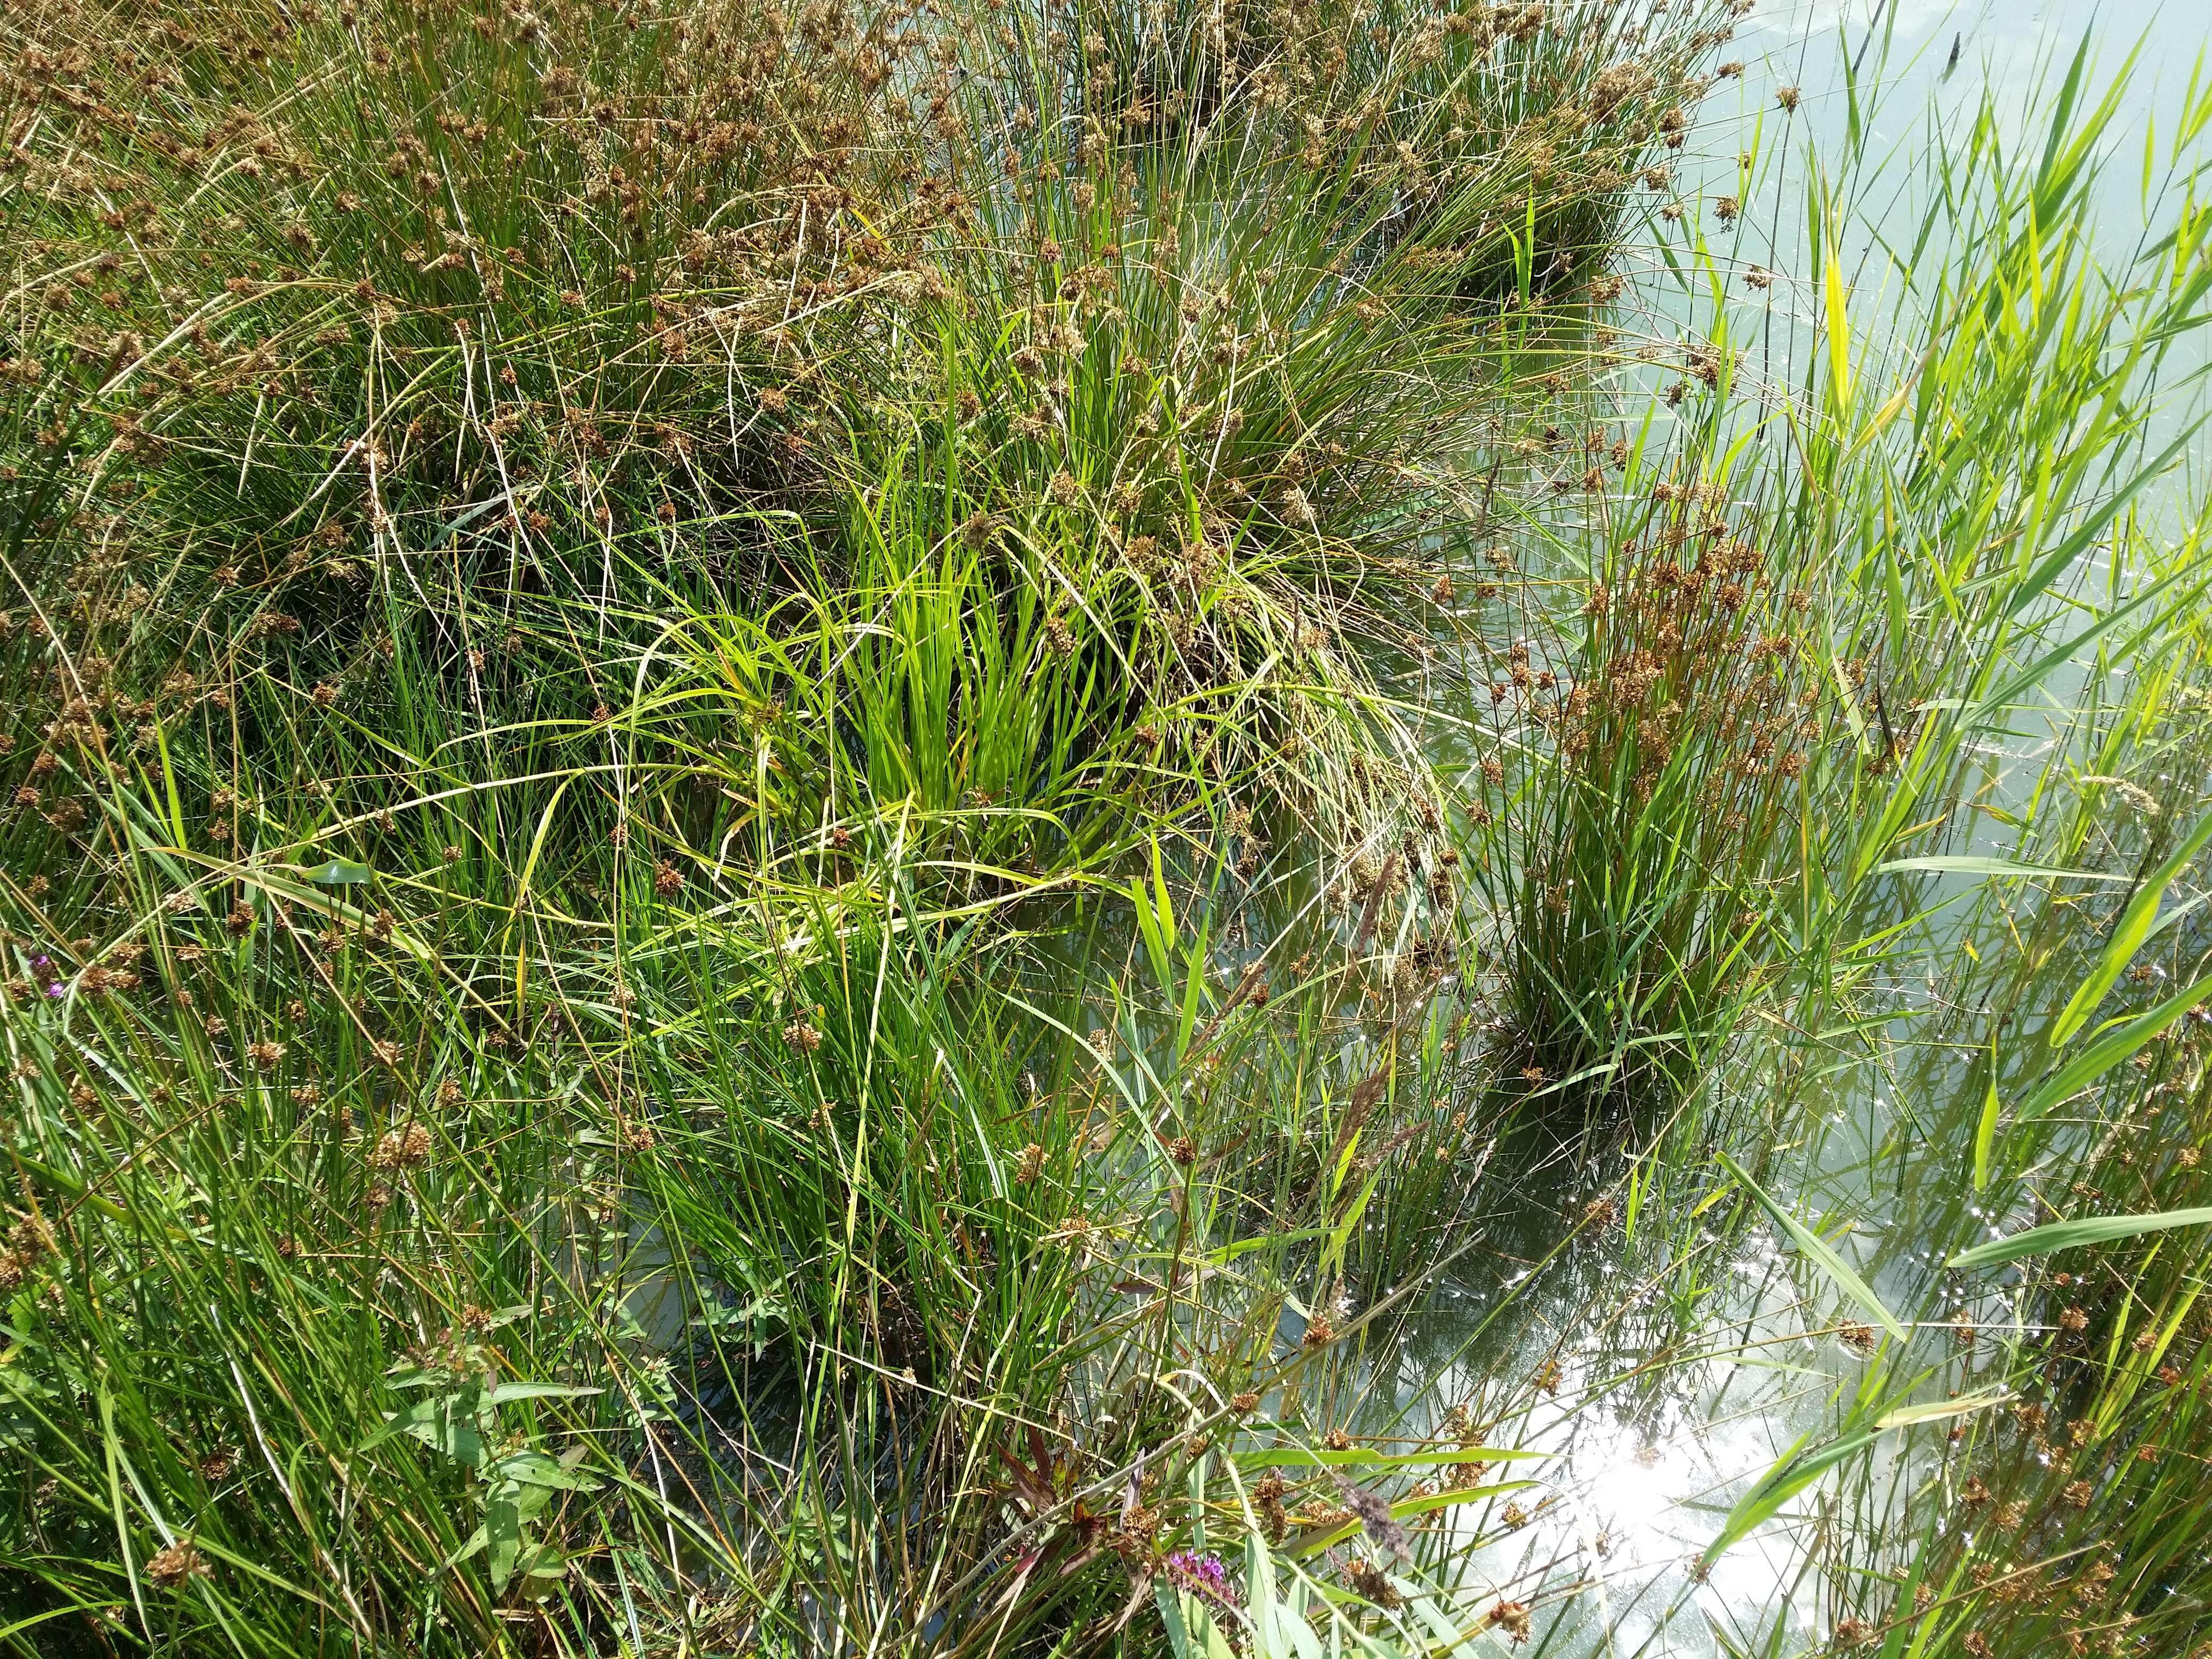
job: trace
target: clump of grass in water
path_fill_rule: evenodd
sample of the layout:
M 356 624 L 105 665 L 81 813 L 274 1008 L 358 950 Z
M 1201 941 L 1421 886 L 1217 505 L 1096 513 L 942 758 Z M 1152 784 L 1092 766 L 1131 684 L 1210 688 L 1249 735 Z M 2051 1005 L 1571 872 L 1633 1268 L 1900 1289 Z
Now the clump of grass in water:
M 2070 396 L 2090 363 L 2146 362 L 2131 342 L 2190 337 L 2202 326 L 2203 290 L 2195 276 L 2154 255 L 2155 281 L 2107 283 L 2085 264 L 2091 174 L 2085 169 L 2113 106 L 2111 95 L 2075 104 L 2070 94 L 2056 136 L 2041 155 L 2012 163 L 1994 152 L 1994 130 L 1984 126 L 1973 143 L 1991 163 L 1973 174 L 1988 199 L 1969 191 L 1946 201 L 1941 213 L 1957 216 L 1958 234 L 1936 230 L 1931 244 L 1948 249 L 1944 305 L 1911 320 L 1946 374 L 1938 391 L 1929 391 L 1926 368 L 1911 384 L 1912 397 L 1860 384 L 1829 388 L 1815 375 L 1812 394 L 1850 434 L 1826 459 L 1874 460 L 1855 483 L 1850 469 L 1824 474 L 1821 490 L 1779 502 L 1781 532 L 1764 539 L 1802 563 L 1802 586 L 1814 597 L 1807 613 L 1830 672 L 1829 743 L 1808 758 L 1805 781 L 1816 808 L 1790 818 L 1800 838 L 1770 911 L 1785 926 L 1788 953 L 1771 957 L 1802 991 L 1800 1017 L 1808 1049 L 1836 1064 L 1869 1036 L 1862 1017 L 1888 1022 L 1887 994 L 1919 981 L 1923 964 L 1901 941 L 1915 939 L 1932 898 L 1919 884 L 1967 875 L 2044 878 L 2081 864 L 2148 872 L 2158 860 L 2122 836 L 2112 863 L 2081 849 L 2098 846 L 2094 816 L 2070 821 L 2065 805 L 2088 773 L 2092 799 L 2112 800 L 2110 778 L 2138 776 L 2137 764 L 2202 775 L 2166 728 L 2194 705 L 2192 641 L 2202 640 L 2197 612 L 2204 584 L 2201 502 L 2192 497 L 2178 502 L 2179 540 L 2172 544 L 2121 514 L 2170 461 L 2144 441 L 2160 398 L 2148 386 L 2130 380 L 2126 419 L 2094 428 L 2100 447 L 2081 477 L 2106 476 L 2070 496 L 2072 506 L 2055 521 L 2040 518 L 2040 500 L 2021 490 L 2009 459 L 1987 465 L 1984 458 L 2006 456 L 1996 434 L 2027 432 L 2030 448 L 2065 453 L 2058 437 L 2083 410 Z M 1963 1641 L 1970 1631 L 1986 1650 L 2006 1653 L 2007 1596 L 2022 1593 L 2004 1579 L 2011 1563 L 1987 1555 L 1962 1567 L 1947 1597 L 1915 1610 L 1909 1596 L 1893 1606 L 1883 1583 L 1911 1584 L 1915 1532 L 1889 1500 L 1923 1492 L 1916 1467 L 1905 1462 L 1871 1468 L 1855 1455 L 1840 1465 L 1842 1485 L 1833 1503 L 1819 1464 L 1805 1474 L 1809 1493 L 1791 1504 L 1788 1457 L 1745 1500 L 1781 1493 L 1781 1514 L 1801 1510 L 1820 1525 L 1805 1531 L 1808 1565 L 1832 1567 L 1838 1634 L 1852 1642 Z M 1715 1133 L 1753 1131 L 1748 1144 L 1784 1164 L 1794 1141 L 1821 1121 L 1808 1115 L 1802 1092 L 1724 1115 L 1698 1094 L 1671 1121 L 1667 1158 L 1632 1164 L 1625 1188 L 1628 1215 L 1688 1217 L 1678 1237 L 1679 1261 L 1647 1289 L 1680 1292 L 1689 1303 L 1713 1292 L 1694 1264 L 1731 1237 L 1724 1212 L 1709 1207 L 1717 1195 L 1670 1160 L 1693 1160 Z M 1979 1231 L 1962 1211 L 1923 1214 L 1922 1162 L 1932 1157 L 1942 1168 L 1923 1179 L 1955 1194 L 1954 1178 L 1971 1174 L 1982 1091 L 1977 1082 L 1963 1121 L 1919 1108 L 1910 1073 L 1893 1081 L 1884 1071 L 1885 1093 L 1901 1102 L 1896 1121 L 1880 1139 L 1881 1187 L 1898 1186 L 1900 1212 L 1887 1233 L 1898 1251 Z M 2057 739 L 2051 773 L 2016 812 L 2008 793 L 2000 809 L 2021 819 L 1995 818 L 2021 832 L 2018 850 L 1991 857 L 1965 838 L 1973 818 L 1957 811 L 1966 761 L 2005 731 L 2049 721 Z M 1992 331 L 1985 297 L 1992 288 L 2018 295 L 2033 285 L 2050 295 L 2027 319 L 2065 313 L 2092 325 L 2054 353 L 2049 333 L 2028 325 Z M 1852 1428 L 1887 1449 L 1904 1430 L 1871 1431 L 1885 1389 L 1903 1380 L 1913 1356 L 1895 1355 L 1853 1390 L 1848 1376 L 1838 1404 Z M 2075 1470 L 2046 1493 L 2062 1514 L 2081 1518 L 2085 1538 L 2103 1528 L 2117 1536 L 2128 1530 L 2122 1511 L 2100 1509 L 2101 1486 Z M 1751 1650 L 1790 1639 L 1797 1609 L 1779 1602 L 1729 1606 L 1729 1640 Z M 1852 489 L 1834 492 L 1838 480 L 1871 491 L 1870 501 L 1909 503 L 1915 546 L 1950 550 L 1942 568 L 1907 567 L 1895 550 L 1902 534 L 1868 506 L 1852 509 Z M 1926 993 L 1942 1001 L 1978 995 L 1954 933 L 1934 930 Z M 2052 974 L 2053 947 L 2080 931 L 2082 906 L 2053 906 L 2020 949 L 2022 972 Z M 2080 550 L 2103 536 L 2118 550 L 2109 588 L 2076 589 L 2071 605 L 2054 603 Z M 1501 750 L 1540 777 L 1556 776 L 1556 750 L 1540 746 L 1546 727 L 1512 724 Z M 1998 1337 L 1984 1328 L 1966 1353 L 1981 1356 L 1977 1383 L 2003 1379 L 2009 1365 Z M 1842 1316 L 1852 1352 L 1876 1353 L 1881 1339 L 1864 1310 L 1847 1308 Z M 2007 1540 L 1978 1530 L 1971 1540 L 1949 1521 L 1932 1538 L 1945 1549 L 2008 1550 Z M 2107 703 L 2108 684 L 2097 678 L 2076 693 L 2066 666 L 2094 653 L 2098 672 L 2111 665 L 2121 702 Z M 2160 1539 L 2144 1546 L 2145 1571 L 2127 1580 L 2138 1587 L 2180 1567 Z M 1785 1053 L 1776 1069 L 1780 1085 L 1802 1091 L 1820 1066 Z M 2025 1170 L 2051 1159 L 2044 1132 L 2025 1126 L 2015 1151 Z M 1819 1129 L 1806 1164 L 1833 1180 L 1822 1146 L 1857 1132 L 1851 1115 L 1839 1133 Z M 2023 231 L 2022 199 L 2032 190 L 2042 209 L 2069 203 L 2068 215 L 2043 217 L 2040 235 Z M 2100 1622 L 2077 1610 L 2069 1626 L 2086 1638 L 2103 1639 L 2124 1626 L 2118 1613 Z M 1992 566 L 1981 532 L 2007 524 L 2007 557 Z M 1985 952 L 2002 948 L 2017 921 L 2004 919 L 1996 935 L 1968 935 Z M 1579 1640 L 1571 1603 L 1551 1630 L 1559 1641 Z M 1693 1574 L 1665 1617 L 1688 1611 L 1700 1596 Z M 1960 421 L 1965 438 L 1946 432 L 1920 412 L 1937 409 Z M 1881 538 L 1830 539 L 1856 523 L 1885 526 Z M 1729 384 L 1734 355 L 1723 349 L 1712 359 L 1720 389 Z M 1534 676 L 1562 662 L 1532 651 L 1521 663 Z M 1948 1346 L 1955 1311 L 1948 1302 L 1939 1309 L 1941 1340 Z M 1735 1012 L 1724 1003 L 1705 1031 L 1730 1030 Z M 1770 1045 L 1740 1042 L 1729 1052 L 1757 1061 Z M 2177 1234 L 2172 1256 L 2184 1277 L 2196 1271 Z M 1594 555 L 1583 575 L 1584 595 L 1607 567 Z M 2066 1001 L 2076 981 L 2071 974 L 2057 985 L 2051 1009 Z M 1624 1365 L 1631 1379 L 1654 1374 L 1646 1357 Z M 1756 848 L 1729 872 L 1755 871 L 1763 850 Z M 1875 1039 L 1870 1045 L 1876 1058 L 1911 1048 Z M 2055 1642 L 2068 1639 L 2063 1621 L 2036 1626 Z M 1816 1435 L 1804 1445 L 1808 1455 L 1851 1449 L 1820 1444 Z M 1826 319 L 1836 323 L 1846 301 L 1832 295 Z M 2108 1579 L 2092 1574 L 2082 1608 Z M 1588 544 L 1601 550 L 1619 544 L 1592 532 Z M 2129 745 L 2139 740 L 2165 745 L 2131 756 Z M 2064 684 L 2069 702 L 2056 703 L 2045 690 Z M 1839 1212 L 1831 1209 L 1821 1228 L 1832 1236 Z M 1540 1372 L 1555 1387 L 1565 1382 L 1560 1368 Z M 2146 1211 L 2176 1202 L 2145 1194 Z M 2185 179 L 2195 163 L 2185 154 L 2175 163 Z M 1966 1420 L 1958 1438 L 1967 1442 L 1980 1428 Z M 1737 434 L 1710 420 L 1709 426 L 1733 444 Z M 1999 886 L 1993 902 L 2006 901 L 2017 888 Z M 1986 1042 L 1990 1033 L 1977 1027 L 1965 1041 Z M 1765 469 L 1749 476 L 1766 479 L 1790 474 Z M 1986 806 L 1996 787 L 1978 779 Z M 2184 1620 L 2190 1615 L 2178 1603 L 2167 1617 Z M 1632 1401 L 1642 1398 L 1632 1387 L 1614 1383 Z M 1494 659 L 1510 670 L 1513 659 L 1501 650 Z M 1590 1409 L 1611 1390 L 1594 1389 Z M 2147 1618 L 2140 1601 L 2127 1616 Z M 2047 978 L 2034 996 L 2052 996 Z M 1862 1217 L 1857 1231 L 1878 1224 Z M 2115 1560 L 2116 1576 L 2132 1571 Z M 2185 1520 L 2174 1535 L 2191 1535 Z
M 2211 1243 L 2203 1227 L 2207 1026 L 2190 1006 L 2212 963 L 2186 925 L 2128 964 L 2095 1042 L 2054 1042 L 2058 1014 L 2110 950 L 2096 930 L 2081 939 L 2078 905 L 2052 895 L 2021 915 L 2020 955 L 1998 967 L 1985 1000 L 1988 1060 L 1968 1071 L 1955 1114 L 1972 1121 L 1974 1215 L 2002 1218 L 1996 1226 L 1959 1226 L 1967 1284 L 2001 1283 L 2002 1317 L 1960 1310 L 1959 1382 L 2008 1383 L 2015 1401 L 1951 1437 L 1939 1523 L 1905 1529 L 1900 1577 L 1912 1597 L 1887 1610 L 1854 1606 L 1847 1627 L 1872 1639 L 1890 1626 L 1943 1631 L 1966 1651 L 2032 1652 L 2045 1647 L 2181 1651 L 2195 1630 L 2198 1492 L 2175 1460 L 2191 1461 L 2206 1432 L 2191 1381 L 2206 1362 L 2197 1295 Z M 2022 856 L 2201 885 L 2203 861 L 2188 857 L 2201 832 L 2208 653 L 2200 620 L 2171 629 L 2100 714 L 2088 740 L 2061 750 L 2048 767 L 2055 804 L 2023 838 Z M 2017 1237 L 2034 1222 L 2110 1215 L 2115 1230 L 2180 1212 L 2200 1221 L 2069 1249 Z M 2160 798 L 2132 785 L 2118 815 L 2106 788 L 2129 774 L 2191 780 Z M 2052 1081 L 2077 1066 L 2078 1088 Z
M 2203 592 L 2202 560 L 2152 558 L 2125 514 L 2181 451 L 2148 441 L 2169 399 L 2168 353 L 2202 336 L 2204 287 L 2193 262 L 2149 258 L 2139 283 L 2106 275 L 2092 256 L 2096 144 L 2119 106 L 2113 88 L 2063 100 L 2044 150 L 2013 155 L 1993 120 L 1973 124 L 1929 206 L 1917 265 L 1897 264 L 1888 334 L 1913 343 L 1917 372 L 1877 380 L 1861 360 L 1866 284 L 1831 268 L 1857 172 L 1808 186 L 1809 322 L 1791 340 L 1805 384 L 1788 398 L 1751 386 L 1728 263 L 1703 244 L 1683 250 L 1711 304 L 1680 341 L 1641 354 L 1686 368 L 1680 417 L 1609 449 L 1592 426 L 1583 489 L 1547 442 L 1522 446 L 1573 504 L 1560 509 L 1497 494 L 1492 509 L 1526 520 L 1525 546 L 1498 545 L 1517 580 L 1480 586 L 1513 636 L 1483 653 L 1494 720 L 1475 744 L 1483 793 L 1469 807 L 1491 846 L 1473 872 L 1502 929 L 1497 997 L 1537 1088 L 1656 1081 L 1629 1097 L 1679 1097 L 1727 1047 L 1760 987 L 1800 985 L 1837 1006 L 1856 959 L 1849 945 L 1891 890 L 1874 876 L 1887 862 L 1939 854 L 1979 742 L 2084 649 L 2154 637 Z M 2084 550 L 2116 532 L 2130 535 L 2136 592 L 2081 592 Z M 2005 322 L 1991 295 L 2025 293 L 2057 330 Z M 1532 604 L 1547 581 L 1580 590 L 1580 606 Z M 2197 163 L 2178 148 L 2167 167 L 2179 200 Z M 1651 371 L 1635 369 L 1625 397 L 1650 400 Z M 2069 603 L 2095 603 L 2098 614 L 2071 628 Z
M 1544 746 L 1490 836 L 1511 883 L 1502 976 L 1515 1035 L 1537 1078 L 1634 1092 L 1655 1073 L 1681 1091 L 1699 1051 L 1726 1035 L 1725 1009 L 1751 1001 L 1775 953 L 1759 934 L 1773 925 L 1772 878 L 1796 848 L 1808 761 L 1841 722 L 1808 616 L 1814 596 L 1771 568 L 1756 520 L 1739 534 L 1715 505 L 1725 490 L 1659 480 L 1614 533 L 1620 541 L 1589 589 L 1579 635 L 1565 642 L 1565 678 L 1516 645 L 1495 685 L 1498 747 L 1519 746 L 1514 726 L 1528 721 Z M 1503 793 L 1505 765 L 1485 762 L 1486 784 Z
M 2105 1259 L 2053 1264 L 2063 1275 L 2018 1285 L 1935 1276 L 1896 1257 L 1936 1255 L 2061 1210 L 2159 1212 L 2191 1203 L 2201 1128 L 2179 1109 L 2195 1093 L 2199 1045 L 2165 995 L 2202 975 L 2201 942 L 2179 942 L 2166 985 L 2148 961 L 2125 977 L 2127 1000 L 2092 1042 L 2055 1054 L 2053 1017 L 2108 949 L 2084 915 L 2122 915 L 2166 873 L 2163 860 L 2191 843 L 2203 754 L 2201 501 L 2181 501 L 2185 535 L 2173 546 L 2133 529 L 2114 537 L 2130 568 L 2106 601 L 2108 616 L 2149 617 L 2120 652 L 2097 658 L 2070 705 L 2030 702 L 2013 720 L 2050 723 L 2039 775 L 2003 796 L 2021 802 L 2000 854 L 1929 853 L 1890 861 L 1888 873 L 1905 881 L 1989 878 L 1975 923 L 1927 927 L 1926 1035 L 1874 1051 L 1883 1091 L 1908 1103 L 1873 1152 L 1850 1146 L 1851 1130 L 1817 1130 L 1805 1162 L 1832 1186 L 1838 1162 L 1863 1158 L 1870 1167 L 1856 1230 L 1886 1234 L 1885 1257 L 1924 1304 L 1928 1347 L 1893 1354 L 1838 1405 L 1861 1431 L 1889 1387 L 1917 1383 L 1931 1357 L 1953 1400 L 2015 1392 L 2008 1411 L 1969 1411 L 1948 1427 L 1933 1462 L 1887 1453 L 1888 1437 L 1847 1462 L 1806 1559 L 1826 1564 L 1832 1640 L 1841 1649 L 1914 1641 L 1984 1654 L 2079 1650 L 2113 1641 L 2182 1647 L 2194 1565 L 2168 1545 L 2194 1530 L 2188 1504 L 2160 1469 L 2202 1426 L 2142 1382 L 2162 1342 L 2191 1353 L 2187 1319 L 2164 1275 L 2190 1285 L 2201 1274 L 2202 1237 L 2171 1231 L 2132 1273 Z M 2001 694 L 2016 696 L 2051 676 L 2048 650 L 1990 676 Z M 1735 1640 L 1788 1623 L 1791 1610 L 1775 1605 L 1735 1609 Z M 1920 895 L 1881 914 L 1906 917 L 1905 937 L 1946 907 Z M 2191 779 L 2162 802 L 2130 780 Z M 1891 971 L 1900 983 L 1920 978 L 1917 956 L 1903 952 Z M 2110 909 L 2092 899 L 2106 879 L 2118 882 Z

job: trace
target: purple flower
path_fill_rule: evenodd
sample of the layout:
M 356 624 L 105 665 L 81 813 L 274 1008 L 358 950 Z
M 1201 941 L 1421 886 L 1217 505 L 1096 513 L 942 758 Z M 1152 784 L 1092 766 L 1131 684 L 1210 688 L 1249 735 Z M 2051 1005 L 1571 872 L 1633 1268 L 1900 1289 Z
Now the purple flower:
M 1218 1558 L 1210 1553 L 1200 1556 L 1183 1549 L 1172 1552 L 1164 1563 L 1170 1577 L 1187 1588 L 1206 1596 L 1225 1607 L 1234 1605 L 1240 1598 Z
M 64 997 L 65 994 L 65 987 L 59 981 L 48 986 L 47 994 L 50 998 L 58 999 Z

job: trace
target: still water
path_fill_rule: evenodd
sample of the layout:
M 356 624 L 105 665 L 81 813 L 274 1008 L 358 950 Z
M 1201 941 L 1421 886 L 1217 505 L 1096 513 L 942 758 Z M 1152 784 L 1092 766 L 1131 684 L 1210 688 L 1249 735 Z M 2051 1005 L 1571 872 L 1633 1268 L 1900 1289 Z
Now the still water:
M 1743 1489 L 1803 1437 L 1824 1438 L 1864 1358 L 1802 1300 L 1796 1266 L 1770 1231 L 1726 1243 L 1694 1311 L 1668 1307 L 1663 1291 L 1638 1295 L 1660 1265 L 1619 1228 L 1556 1254 L 1553 1246 L 1594 1189 L 1572 1148 L 1501 1148 L 1482 1212 L 1483 1239 L 1372 1373 L 1363 1422 L 1377 1432 L 1421 1433 L 1447 1404 L 1516 1402 L 1486 1437 L 1548 1454 L 1516 1502 L 1526 1522 L 1464 1558 L 1466 1590 L 1532 1599 L 1541 1586 L 1585 1582 L 1543 1644 L 1548 1653 L 1712 1655 L 1749 1647 L 1783 1627 L 1778 1651 L 1802 1651 L 1826 1642 L 1834 1622 L 1811 1566 L 1827 1530 L 1852 1521 L 1816 1488 L 1699 1576 L 1689 1568 Z M 1990 100 L 1999 130 L 2024 143 L 2033 134 L 2086 32 L 2100 79 L 2136 60 L 2098 191 L 2100 252 L 2123 259 L 2160 209 L 2141 161 L 2147 137 L 2163 149 L 2212 32 L 2212 15 L 2196 7 L 2129 0 L 1946 5 L 1929 0 L 1767 0 L 1743 22 L 1731 47 L 1745 72 L 1711 97 L 1680 181 L 1685 197 L 1737 192 L 1740 150 L 1760 154 L 1729 258 L 1777 271 L 1768 340 L 1784 363 L 1810 341 L 1811 307 L 1790 276 L 1805 266 L 1807 155 L 1835 156 L 1856 137 L 1873 165 L 1841 252 L 1856 284 L 1884 285 L 1887 235 L 1917 218 L 1918 158 Z M 1960 1054 L 1938 1045 L 1902 1064 L 1856 1066 L 1825 1080 L 1809 1132 L 1813 1183 L 1786 1199 L 1804 1216 L 1848 1213 L 1856 1224 L 1836 1241 L 1893 1306 L 2002 1331 L 2020 1316 L 1999 1297 L 1966 1309 L 1941 1303 L 1922 1240 L 1997 1219 L 1970 1213 L 1964 1161 L 1901 1121 L 1942 1121 L 1964 1075 Z M 2032 784 L 2053 738 L 2026 729 L 1986 757 L 1996 804 Z M 1876 1510 L 1923 1475 L 1940 1436 L 1900 1437 L 1870 1495 Z M 1655 266 L 1642 283 L 1660 322 L 1692 309 Z M 1884 989 L 1899 1012 L 1933 1012 L 1938 985 L 1931 980 Z M 1972 1363 L 1946 1353 L 1941 1334 L 1922 1342 L 1954 1388 L 1966 1385 Z M 1748 1063 L 1735 1087 L 1768 1087 L 1769 1066 Z M 1678 1245 L 1692 1230 L 1646 1224 L 1643 1233 Z M 1777 101 L 1782 87 L 1799 88 L 1794 117 Z M 1480 1529 L 1499 1530 L 1495 1504 Z M 2185 472 L 2168 495 L 2191 493 Z

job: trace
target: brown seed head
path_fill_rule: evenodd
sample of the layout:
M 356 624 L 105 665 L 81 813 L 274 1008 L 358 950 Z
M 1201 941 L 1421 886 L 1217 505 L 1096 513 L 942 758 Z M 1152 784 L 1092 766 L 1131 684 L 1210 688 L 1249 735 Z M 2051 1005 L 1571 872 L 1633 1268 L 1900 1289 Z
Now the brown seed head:
M 427 1160 L 432 1148 L 432 1138 L 427 1127 L 419 1122 L 413 1122 L 391 1130 L 380 1139 L 370 1157 L 371 1166 L 382 1172 L 419 1166 Z
M 195 1577 L 208 1577 L 212 1571 L 211 1565 L 190 1539 L 181 1539 L 155 1553 L 145 1562 L 145 1572 L 149 1581 L 164 1589 L 175 1589 Z

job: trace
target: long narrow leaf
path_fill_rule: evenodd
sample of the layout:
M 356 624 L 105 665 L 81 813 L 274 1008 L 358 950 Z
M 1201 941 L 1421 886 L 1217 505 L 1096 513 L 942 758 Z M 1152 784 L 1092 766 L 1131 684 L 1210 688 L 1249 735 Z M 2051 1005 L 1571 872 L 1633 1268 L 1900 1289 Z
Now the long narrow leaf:
M 1750 1193 L 1790 1237 L 1799 1251 L 1814 1262 L 1849 1295 L 1878 1321 L 1901 1344 L 1910 1340 L 1906 1328 L 1887 1308 L 1873 1291 L 1832 1247 L 1764 1191 L 1729 1154 L 1722 1151 L 1715 1154 L 1722 1166 Z
M 2023 1120 L 2038 1119 L 2110 1068 L 2142 1048 L 2193 1007 L 2212 996 L 2212 975 L 2196 982 L 2089 1046 L 2035 1091 L 2021 1109 Z
M 2054 1050 L 2066 1044 L 2088 1018 L 2152 930 L 2166 887 L 2212 838 L 2212 814 L 2207 814 L 2188 837 L 2142 885 L 2125 909 L 2094 970 L 2077 989 L 2051 1030 L 2049 1041 Z
M 1790 1498 L 1814 1483 L 1821 1474 L 1872 1444 L 1877 1437 L 1872 1431 L 1837 1440 L 1808 1453 L 1795 1446 L 1755 1482 L 1732 1509 L 1721 1530 L 1701 1553 L 1707 1565 L 1774 1516 Z
M 1947 1265 L 1956 1269 L 2000 1265 L 2027 1257 L 2174 1228 L 2212 1224 L 2212 1206 L 2154 1213 L 2087 1218 L 2051 1223 L 1973 1247 L 1952 1256 Z

